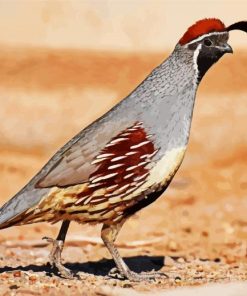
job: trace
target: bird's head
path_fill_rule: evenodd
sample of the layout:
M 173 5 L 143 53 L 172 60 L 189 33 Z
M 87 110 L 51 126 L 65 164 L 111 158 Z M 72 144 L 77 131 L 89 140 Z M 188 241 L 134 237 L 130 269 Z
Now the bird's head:
M 228 27 L 226 27 L 222 21 L 218 19 L 214 18 L 211 18 L 198 21 L 190 27 L 188 29 L 179 41 L 177 46 L 193 54 L 193 62 L 198 72 L 198 80 L 199 82 L 208 69 L 216 62 L 226 53 L 233 53 L 231 46 L 227 43 L 229 38 L 229 31 L 234 30 L 241 30 L 247 32 L 247 21 L 238 22 Z

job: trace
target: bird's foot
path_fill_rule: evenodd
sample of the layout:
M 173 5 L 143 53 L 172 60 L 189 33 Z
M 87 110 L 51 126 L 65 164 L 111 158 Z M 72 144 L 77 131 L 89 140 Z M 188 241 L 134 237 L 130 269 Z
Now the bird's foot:
M 115 267 L 116 268 L 111 269 L 107 276 L 109 276 L 113 278 L 122 280 L 127 279 L 134 282 L 149 281 L 154 281 L 160 279 L 164 277 L 168 278 L 168 276 L 166 274 L 158 272 L 146 272 L 136 273 L 130 270 L 129 269 L 123 272 L 121 272 Z
M 73 273 L 62 264 L 61 259 L 61 255 L 63 248 L 64 243 L 63 242 L 62 240 L 56 240 L 48 237 L 44 237 L 43 239 L 52 244 L 52 249 L 49 255 L 49 262 L 52 267 L 56 267 L 60 275 L 65 278 L 69 279 L 73 279 L 74 277 Z

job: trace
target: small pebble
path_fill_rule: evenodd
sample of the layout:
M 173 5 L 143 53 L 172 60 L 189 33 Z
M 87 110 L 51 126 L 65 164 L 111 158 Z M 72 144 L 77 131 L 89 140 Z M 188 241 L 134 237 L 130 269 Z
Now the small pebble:
M 174 241 L 170 241 L 168 245 L 168 248 L 172 251 L 177 251 L 178 247 L 177 243 Z
M 18 286 L 14 284 L 14 285 L 9 286 L 9 289 L 14 290 L 14 289 L 18 289 L 20 287 Z
M 175 261 L 169 256 L 166 256 L 165 259 L 165 266 L 174 266 L 175 265 Z
M 197 268 L 198 273 L 199 272 L 203 272 L 204 270 L 202 265 L 199 265 Z
M 180 263 L 184 263 L 185 262 L 184 258 L 180 257 L 181 258 L 178 258 L 177 262 Z
M 15 277 L 21 277 L 21 271 L 18 270 L 14 272 L 13 275 Z

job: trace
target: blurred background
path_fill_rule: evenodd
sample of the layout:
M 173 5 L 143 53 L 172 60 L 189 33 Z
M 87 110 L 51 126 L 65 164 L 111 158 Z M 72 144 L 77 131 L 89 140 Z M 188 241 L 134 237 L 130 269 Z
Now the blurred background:
M 154 0 L 96 0 L 38 1 L 0 0 L 0 184 L 1 188 L 0 203 L 2 204 L 15 194 L 39 170 L 58 148 L 93 120 L 105 112 L 125 96 L 171 53 L 175 45 L 187 28 L 198 19 L 208 17 L 217 17 L 227 24 L 246 19 L 247 1 L 176 1 Z M 157 236 L 163 238 L 159 245 L 151 246 L 156 253 L 187 254 L 204 257 L 229 256 L 246 258 L 247 220 L 246 216 L 247 204 L 247 82 L 247 36 L 242 32 L 234 32 L 230 34 L 230 43 L 234 50 L 234 54 L 225 56 L 207 74 L 200 85 L 195 107 L 189 147 L 183 164 L 172 184 L 163 197 L 128 222 L 120 236 L 120 240 L 153 238 Z M 59 226 L 37 225 L 16 227 L 0 232 L 0 240 L 40 238 L 45 235 L 55 236 Z M 71 234 L 98 235 L 99 228 L 72 225 Z M 109 256 L 103 248 L 99 256 Z M 230 244 L 231 248 L 217 248 Z

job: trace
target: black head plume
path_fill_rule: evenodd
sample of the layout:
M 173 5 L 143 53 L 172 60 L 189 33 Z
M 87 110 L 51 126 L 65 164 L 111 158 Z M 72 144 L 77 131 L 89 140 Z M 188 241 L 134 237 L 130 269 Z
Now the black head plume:
M 247 21 L 242 21 L 235 23 L 227 27 L 226 29 L 228 32 L 234 30 L 239 30 L 243 31 L 247 33 Z

